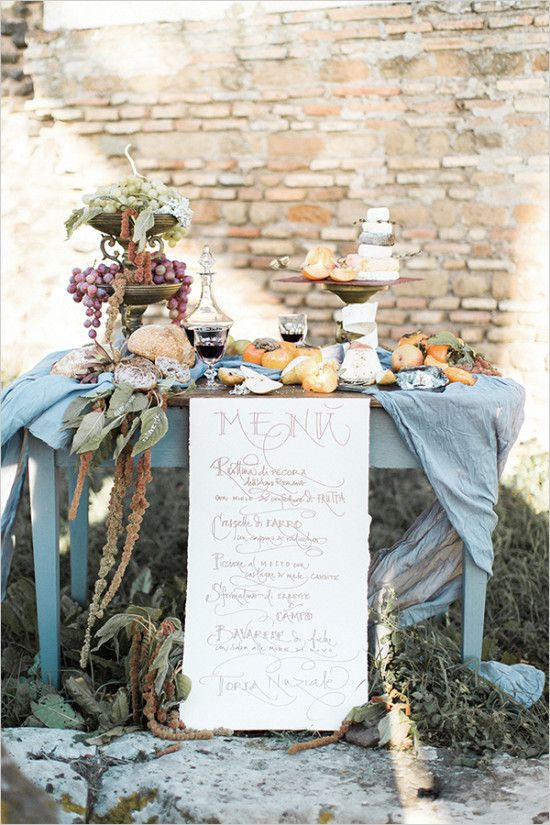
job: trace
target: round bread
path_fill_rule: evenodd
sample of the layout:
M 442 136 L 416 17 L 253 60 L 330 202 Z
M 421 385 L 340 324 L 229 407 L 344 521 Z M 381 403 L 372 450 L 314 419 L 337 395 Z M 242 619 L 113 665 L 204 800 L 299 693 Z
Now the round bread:
M 56 362 L 52 365 L 50 372 L 54 375 L 61 375 L 68 378 L 75 378 L 78 373 L 85 369 L 86 364 L 93 358 L 95 348 L 92 344 L 88 346 L 76 349 L 70 351 Z
M 156 358 L 161 357 L 171 358 L 182 364 L 193 366 L 195 359 L 194 351 L 184 331 L 173 324 L 163 325 L 147 325 L 139 328 L 128 337 L 127 346 L 129 351 L 142 356 L 154 362 Z

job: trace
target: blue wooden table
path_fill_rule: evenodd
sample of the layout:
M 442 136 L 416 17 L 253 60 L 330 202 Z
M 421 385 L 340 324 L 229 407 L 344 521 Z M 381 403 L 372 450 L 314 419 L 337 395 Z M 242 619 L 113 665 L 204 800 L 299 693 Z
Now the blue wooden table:
M 59 687 L 60 663 L 60 578 L 59 555 L 59 480 L 61 472 L 67 472 L 69 501 L 74 491 L 78 467 L 76 458 L 66 450 L 55 450 L 29 434 L 29 471 L 33 548 L 35 572 L 41 676 L 43 680 Z M 374 400 L 365 395 L 345 393 L 360 403 L 370 404 L 370 467 L 399 469 L 419 468 L 419 464 L 400 436 L 391 418 Z M 487 574 L 479 569 L 465 551 L 463 558 L 463 606 L 462 659 L 477 667 L 481 658 Z M 168 409 L 169 429 L 166 435 L 152 450 L 152 467 L 188 470 L 189 412 L 187 397 Z M 70 548 L 71 594 L 73 599 L 83 605 L 88 603 L 87 563 L 88 559 L 88 484 L 85 483 L 76 519 L 70 523 Z M 285 388 L 284 396 L 305 397 L 291 388 Z

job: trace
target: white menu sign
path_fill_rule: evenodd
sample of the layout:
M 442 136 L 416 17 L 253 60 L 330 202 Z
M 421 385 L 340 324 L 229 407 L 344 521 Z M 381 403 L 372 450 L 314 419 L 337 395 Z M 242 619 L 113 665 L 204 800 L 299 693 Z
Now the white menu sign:
M 187 727 L 209 728 L 223 726 L 239 730 L 282 729 L 336 730 L 351 708 L 368 699 L 367 634 L 369 404 L 360 399 L 324 398 L 196 398 L 190 403 L 190 511 L 188 553 L 188 580 L 183 671 L 193 681 L 190 696 L 179 708 Z

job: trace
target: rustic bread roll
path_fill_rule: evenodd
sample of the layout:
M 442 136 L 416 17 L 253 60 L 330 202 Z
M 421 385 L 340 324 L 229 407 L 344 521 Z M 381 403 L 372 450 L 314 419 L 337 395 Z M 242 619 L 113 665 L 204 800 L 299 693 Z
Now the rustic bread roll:
M 161 357 L 173 358 L 181 364 L 192 366 L 195 360 L 195 355 L 185 332 L 177 326 L 171 324 L 166 326 L 156 325 L 147 325 L 139 328 L 128 338 L 127 345 L 129 351 L 149 359 L 154 362 L 156 358 Z

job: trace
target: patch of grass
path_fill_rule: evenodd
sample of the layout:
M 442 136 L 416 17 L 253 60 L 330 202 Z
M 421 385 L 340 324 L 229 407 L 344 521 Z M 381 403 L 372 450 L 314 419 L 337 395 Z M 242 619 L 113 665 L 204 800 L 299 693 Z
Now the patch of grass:
M 460 663 L 461 605 L 457 602 L 445 617 L 393 633 L 393 653 L 385 676 L 412 701 L 412 713 L 423 742 L 481 754 L 502 750 L 516 755 L 533 756 L 545 751 L 548 713 L 545 698 L 529 711 L 508 700 Z M 499 522 L 494 535 L 495 558 L 494 575 L 488 586 L 483 657 L 509 663 L 526 662 L 548 670 L 548 524 L 540 502 L 545 483 L 544 460 L 531 456 L 501 490 L 498 508 Z M 187 527 L 187 479 L 184 471 L 156 470 L 151 492 L 151 506 L 145 516 L 140 541 L 122 585 L 105 618 L 124 610 L 128 603 L 156 606 L 183 620 L 185 592 Z M 36 699 L 35 662 L 37 644 L 28 499 L 24 495 L 16 527 L 16 547 L 8 599 L 3 612 L 3 699 L 4 725 L 22 724 L 30 712 L 30 701 Z M 371 532 L 371 547 L 391 546 L 433 498 L 433 492 L 420 470 L 386 471 L 371 472 L 370 512 L 374 514 Z M 61 561 L 62 599 L 62 660 L 66 674 L 76 669 L 87 614 L 69 598 L 69 562 L 66 554 Z M 92 659 L 95 691 L 114 693 L 126 680 L 122 659 L 123 650 L 106 646 Z M 99 520 L 90 526 L 90 581 L 94 582 L 105 533 L 103 521 Z M 105 479 L 105 471 L 94 472 L 91 487 L 99 517 L 102 498 L 99 494 Z M 371 672 L 372 694 L 382 692 L 379 671 Z M 67 545 L 67 523 L 62 519 L 62 547 Z

